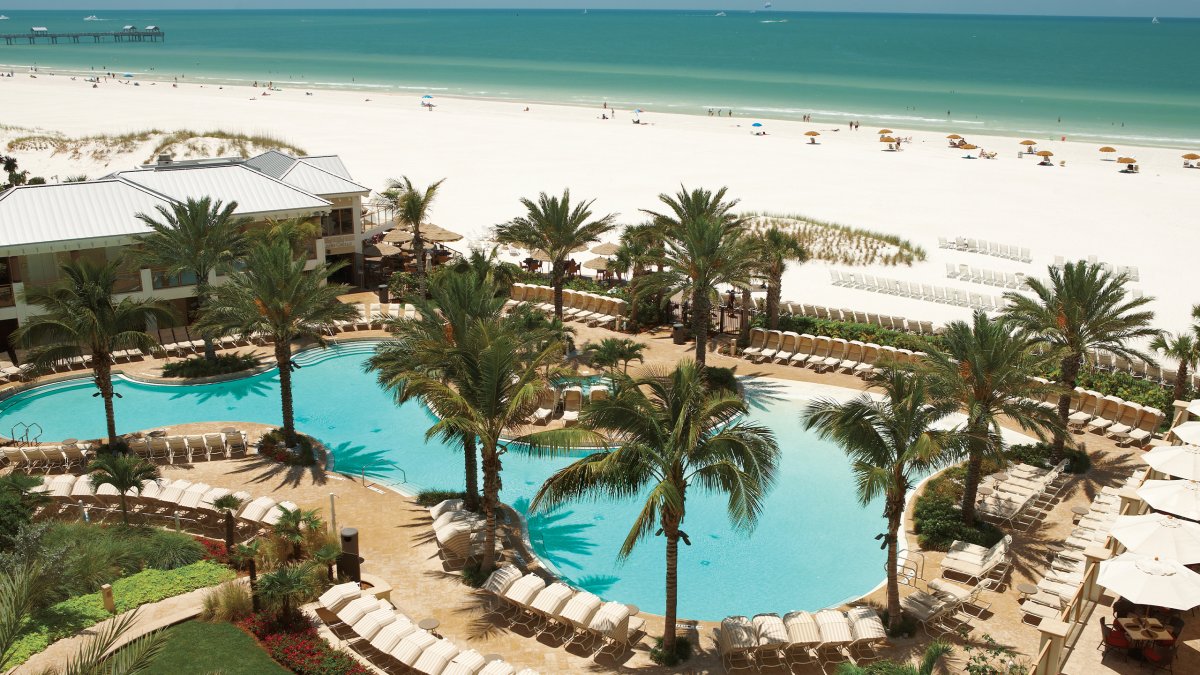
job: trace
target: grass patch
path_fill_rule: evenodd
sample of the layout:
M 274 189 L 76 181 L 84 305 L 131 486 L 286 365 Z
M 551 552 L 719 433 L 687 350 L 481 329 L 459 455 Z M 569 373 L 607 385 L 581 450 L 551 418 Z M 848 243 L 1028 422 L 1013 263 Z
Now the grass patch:
M 110 617 L 98 592 L 67 599 L 37 612 L 23 623 L 20 633 L 10 652 L 12 656 L 9 667 L 19 665 L 57 640 L 72 635 Z M 235 573 L 227 567 L 211 562 L 203 561 L 171 570 L 150 569 L 113 582 L 113 593 L 118 613 L 232 579 Z
M 233 154 L 244 157 L 273 149 L 299 156 L 306 154 L 303 149 L 280 138 L 264 133 L 248 134 L 217 129 L 198 132 L 187 129 L 168 131 L 153 128 L 120 134 L 102 134 L 71 137 L 60 134 L 33 133 L 19 136 L 6 144 L 9 152 L 26 152 L 50 150 L 54 154 L 66 154 L 73 158 L 109 159 L 113 154 L 133 153 L 145 144 L 154 142 L 153 149 L 144 162 L 154 162 L 159 154 L 182 154 L 194 156 L 227 156 Z
M 171 362 L 164 365 L 162 370 L 164 377 L 170 377 L 188 379 L 230 374 L 248 370 L 257 367 L 261 362 L 259 358 L 252 354 L 219 354 L 211 362 L 202 356 L 192 357 L 184 360 Z
M 146 672 L 151 675 L 207 675 L 211 673 L 226 675 L 286 675 L 291 672 L 278 664 L 262 649 L 251 635 L 229 623 L 207 623 L 196 621 L 190 621 L 168 629 L 166 646 Z
M 748 214 L 750 228 L 764 230 L 775 227 L 785 231 L 795 232 L 800 242 L 809 252 L 811 259 L 850 265 L 870 265 L 875 264 L 896 266 L 901 265 L 911 266 L 915 261 L 924 261 L 928 254 L 923 248 L 899 236 L 797 215 L 767 214 Z

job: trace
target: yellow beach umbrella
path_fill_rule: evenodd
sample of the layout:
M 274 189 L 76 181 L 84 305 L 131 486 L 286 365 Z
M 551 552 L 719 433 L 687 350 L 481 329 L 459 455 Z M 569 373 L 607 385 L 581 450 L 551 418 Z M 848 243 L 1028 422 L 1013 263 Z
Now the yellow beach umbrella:
M 1036 155 L 1042 157 L 1046 158 L 1054 156 L 1054 153 L 1048 150 L 1037 151 Z
M 885 143 L 895 143 L 896 139 L 890 136 L 884 136 L 880 138 L 880 142 Z
M 1190 160 L 1196 160 L 1200 159 L 1200 154 L 1194 153 L 1187 153 L 1182 156 L 1183 159 Z
M 1117 163 L 1122 164 L 1136 164 L 1137 162 L 1135 158 L 1127 157 L 1121 157 L 1117 159 Z
M 877 133 L 880 135 L 885 135 L 894 133 L 892 130 L 888 129 L 882 129 Z
M 948 139 L 956 140 L 963 139 L 963 137 L 962 136 L 955 133 L 953 133 L 945 137 Z
M 820 136 L 820 132 L 814 131 L 809 131 L 804 133 L 805 136 L 813 137 Z
M 1116 152 L 1116 149 L 1110 146 L 1104 146 L 1099 148 L 1099 152 L 1104 153 L 1112 153 Z
M 959 145 L 960 149 L 969 150 L 973 150 L 978 149 L 978 146 L 971 144 L 964 144 L 960 146 Z
M 1037 145 L 1037 141 L 1026 139 L 1027 140 L 1023 140 L 1018 144 L 1025 146 L 1033 146 Z
M 618 245 L 611 243 L 603 243 L 591 249 L 592 253 L 603 256 L 613 255 L 617 253 L 620 249 Z

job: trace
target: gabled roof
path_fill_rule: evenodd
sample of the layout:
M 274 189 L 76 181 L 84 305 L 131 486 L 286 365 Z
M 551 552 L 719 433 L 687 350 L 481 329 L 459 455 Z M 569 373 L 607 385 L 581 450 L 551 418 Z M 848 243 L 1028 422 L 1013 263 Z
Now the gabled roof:
M 270 150 L 243 162 L 244 165 L 315 195 L 369 194 L 369 188 L 353 182 L 340 159 L 335 156 L 298 159 L 280 151 Z
M 153 214 L 158 205 L 170 206 L 169 200 L 147 189 L 115 179 L 104 179 L 84 182 L 15 187 L 0 195 L 0 248 L 54 242 L 149 233 L 149 228 L 136 218 L 137 213 Z
M 269 150 L 259 155 L 245 160 L 244 164 L 266 175 L 279 179 L 290 169 L 297 159 L 285 153 L 274 150 Z
M 242 215 L 289 211 L 308 211 L 330 206 L 330 202 L 301 189 L 242 165 L 227 165 L 142 169 L 118 172 L 115 176 L 181 202 L 191 198 L 198 199 L 206 196 L 224 203 L 238 202 L 236 213 Z
M 354 180 L 338 155 L 327 155 L 325 156 L 307 156 L 300 158 L 305 162 L 323 170 L 348 180 Z

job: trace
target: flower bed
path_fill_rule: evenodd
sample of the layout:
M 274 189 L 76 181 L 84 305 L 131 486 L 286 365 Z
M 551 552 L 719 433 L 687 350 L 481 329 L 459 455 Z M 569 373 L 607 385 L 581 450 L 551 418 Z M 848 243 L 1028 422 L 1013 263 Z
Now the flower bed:
M 371 675 L 369 671 L 348 654 L 330 647 L 319 635 L 315 627 L 305 622 L 281 623 L 257 613 L 240 621 L 236 624 L 257 637 L 274 660 L 299 675 Z

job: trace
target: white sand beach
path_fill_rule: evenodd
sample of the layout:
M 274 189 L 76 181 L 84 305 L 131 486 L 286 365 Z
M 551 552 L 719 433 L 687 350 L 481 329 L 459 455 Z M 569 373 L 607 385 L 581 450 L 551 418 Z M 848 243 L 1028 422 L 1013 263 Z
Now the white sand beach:
M 728 187 L 746 210 L 797 214 L 901 235 L 926 248 L 930 259 L 912 268 L 865 270 L 873 274 L 997 296 L 1003 289 L 945 279 L 947 261 L 997 271 L 1043 275 L 1054 256 L 1085 257 L 1140 269 L 1140 281 L 1132 286 L 1157 298 L 1158 325 L 1172 330 L 1184 327 L 1200 281 L 1200 232 L 1195 228 L 1200 207 L 1200 170 L 1184 169 L 1180 155 L 1196 148 L 1116 148 L 1139 161 L 1140 174 L 1119 174 L 1115 154 L 1101 155 L 1098 143 L 1039 139 L 1039 148 L 1054 151 L 1054 167 L 1038 166 L 1036 158 L 1018 159 L 1019 139 L 979 136 L 957 127 L 940 132 L 893 130 L 913 140 L 900 152 L 885 152 L 873 127 L 854 131 L 829 124 L 645 113 L 637 126 L 630 110 L 617 110 L 615 120 L 601 120 L 602 109 L 520 103 L 438 98 L 433 112 L 421 107 L 418 95 L 319 90 L 263 92 L 244 87 L 140 82 L 140 86 L 105 83 L 96 88 L 83 81 L 43 74 L 0 79 L 0 100 L 4 101 L 0 142 L 39 129 L 72 135 L 111 134 L 151 128 L 269 132 L 316 154 L 339 153 L 358 181 L 380 190 L 388 177 L 407 175 L 420 184 L 447 177 L 434 217 L 436 223 L 475 237 L 520 212 L 519 198 L 570 187 L 576 198 L 596 198 L 596 212 L 616 212 L 624 223 L 641 221 L 638 208 L 654 208 L 657 194 L 686 186 Z M 967 315 L 965 308 L 831 286 L 827 264 L 815 263 L 788 272 L 784 298 L 938 321 Z M 92 178 L 129 166 L 129 155 L 113 166 L 44 152 L 16 153 L 24 168 L 48 177 L 85 173 Z M 1032 264 L 937 248 L 937 237 L 970 237 L 1031 248 Z M 1000 153 L 997 160 L 967 160 L 943 138 L 950 132 L 962 133 L 983 149 Z M 768 136 L 751 135 L 753 121 L 763 121 Z M 820 130 L 819 145 L 810 145 L 803 132 Z

